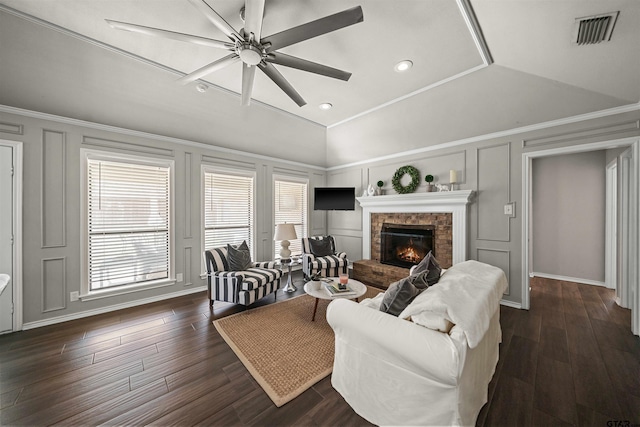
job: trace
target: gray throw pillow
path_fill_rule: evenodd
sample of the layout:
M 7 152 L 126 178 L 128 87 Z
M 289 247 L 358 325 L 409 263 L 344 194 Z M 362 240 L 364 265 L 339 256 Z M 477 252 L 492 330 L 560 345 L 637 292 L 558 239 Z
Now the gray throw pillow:
M 427 287 L 436 284 L 439 280 L 441 273 L 441 268 L 435 257 L 433 256 L 432 251 L 430 251 L 417 266 L 413 271 L 413 275 L 421 274 L 427 272 Z
M 331 255 L 334 253 L 333 248 L 332 241 L 332 237 L 328 236 L 322 239 L 316 239 L 310 238 L 309 241 L 310 250 L 313 255 L 319 257 Z
M 250 252 L 246 241 L 244 241 L 238 246 L 227 245 L 227 258 L 229 265 L 229 271 L 243 271 L 253 266 L 251 259 Z
M 397 316 L 406 308 L 421 291 L 414 283 L 424 283 L 426 280 L 426 274 L 420 274 L 407 277 L 391 284 L 385 293 L 379 310 L 392 315 Z

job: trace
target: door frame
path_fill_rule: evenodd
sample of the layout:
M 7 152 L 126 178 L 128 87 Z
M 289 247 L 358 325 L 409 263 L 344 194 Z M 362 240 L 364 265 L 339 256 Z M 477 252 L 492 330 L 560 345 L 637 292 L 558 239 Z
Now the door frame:
M 617 193 L 618 189 L 617 178 L 618 161 L 617 157 L 606 165 L 606 181 L 605 185 L 606 189 L 605 223 L 605 286 L 610 289 L 616 289 L 617 281 Z
M 23 142 L 0 139 L 0 145 L 12 147 L 13 156 L 13 215 L 14 219 L 13 224 L 13 234 L 14 238 L 13 251 L 13 268 L 11 280 L 13 295 L 13 331 L 18 331 L 22 330 L 23 322 L 22 267 L 23 263 L 22 256 L 22 211 L 23 189 Z
M 532 214 L 531 212 L 532 184 L 532 167 L 533 159 L 544 157 L 608 149 L 625 146 L 629 147 L 640 144 L 640 139 L 638 136 L 613 140 L 548 149 L 542 149 L 537 151 L 527 152 L 522 154 L 522 201 L 523 205 L 522 238 L 522 268 L 521 272 L 522 288 L 522 301 L 521 308 L 528 310 L 530 307 L 530 287 L 529 283 L 532 265 L 530 258 L 533 243 L 531 233 L 530 226 Z M 636 157 L 635 161 L 637 165 L 639 161 Z M 627 260 L 632 263 L 637 260 Z

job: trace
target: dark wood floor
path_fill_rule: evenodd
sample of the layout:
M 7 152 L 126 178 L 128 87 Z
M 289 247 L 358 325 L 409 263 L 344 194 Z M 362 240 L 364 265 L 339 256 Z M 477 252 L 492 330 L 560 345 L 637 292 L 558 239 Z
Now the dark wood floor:
M 0 336 L 0 425 L 114 425 L 369 425 L 356 415 L 332 387 L 329 376 L 283 407 L 276 408 L 212 326 L 211 320 L 237 312 L 239 307 L 217 302 L 212 315 L 203 293 L 23 332 Z M 640 422 L 640 340 L 630 333 L 630 313 L 613 304 L 611 291 L 597 287 L 537 279 L 532 285 L 530 312 L 501 307 L 503 340 L 499 365 L 489 389 L 490 399 L 478 418 L 478 426 L 575 425 L 607 426 L 607 420 L 630 420 L 631 424 Z M 258 304 L 273 303 L 273 297 L 267 297 Z M 278 300 L 292 296 L 278 292 Z

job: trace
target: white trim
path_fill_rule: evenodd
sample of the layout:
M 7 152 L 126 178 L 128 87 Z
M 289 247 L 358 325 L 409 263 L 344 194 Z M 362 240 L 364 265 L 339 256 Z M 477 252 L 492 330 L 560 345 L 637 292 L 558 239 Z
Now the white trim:
M 522 307 L 520 303 L 515 302 L 507 300 L 501 299 L 500 304 L 501 305 L 517 309 L 522 309 Z
M 466 260 L 467 238 L 467 206 L 470 202 L 474 192 L 473 190 L 460 190 L 445 192 L 431 192 L 378 196 L 360 197 L 356 198 L 362 209 L 362 256 L 365 260 L 371 257 L 371 213 L 422 212 L 436 213 L 445 212 L 452 212 L 452 265 Z
M 27 330 L 55 324 L 92 316 L 128 308 L 179 297 L 195 293 L 207 291 L 206 286 L 195 287 L 175 292 L 123 303 L 112 305 L 105 307 L 82 311 L 82 312 L 64 315 L 36 321 L 32 322 L 28 322 L 23 325 L 22 330 Z
M 606 287 L 606 283 L 605 282 L 588 279 L 578 278 L 566 276 L 550 274 L 545 273 L 533 272 L 531 277 L 537 277 L 551 279 L 561 281 L 565 281 L 577 283 L 597 286 Z
M 617 277 L 617 186 L 617 158 L 611 161 L 606 167 L 605 174 L 605 188 L 606 186 L 605 195 L 606 200 L 605 205 L 605 286 L 610 289 L 616 289 Z
M 533 159 L 563 154 L 575 153 L 592 151 L 613 148 L 625 145 L 632 145 L 638 141 L 638 136 L 607 141 L 554 148 L 522 153 L 522 202 L 523 206 L 522 237 L 522 258 L 521 279 L 522 283 L 521 294 L 521 300 L 522 308 L 528 310 L 530 306 L 530 292 L 529 281 L 531 268 L 530 261 L 530 232 L 529 227 L 531 219 L 530 211 L 531 205 L 532 188 L 531 169 Z
M 473 143 L 502 138 L 524 133 L 531 132 L 584 121 L 625 113 L 639 111 L 640 109 L 640 103 L 627 105 L 574 116 L 511 129 L 467 138 L 443 143 L 406 151 L 341 165 L 327 167 L 325 171 L 330 171 L 383 161 L 410 156 L 415 156 L 423 153 L 450 148 Z
M 14 221 L 13 234 L 14 238 L 13 255 L 12 287 L 13 311 L 13 331 L 17 331 L 22 330 L 23 324 L 23 243 L 22 237 L 23 229 L 23 144 L 24 142 L 0 139 L 0 145 L 12 147 L 13 156 L 13 166 L 14 170 L 13 179 L 13 209 Z

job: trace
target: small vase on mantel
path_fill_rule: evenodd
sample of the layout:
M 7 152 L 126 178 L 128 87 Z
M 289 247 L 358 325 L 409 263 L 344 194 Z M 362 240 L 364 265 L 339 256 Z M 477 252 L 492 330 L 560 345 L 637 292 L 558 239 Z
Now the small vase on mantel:
M 426 188 L 426 192 L 432 192 L 433 190 L 433 188 L 432 183 L 434 179 L 433 175 L 429 175 L 431 174 L 425 176 Z

